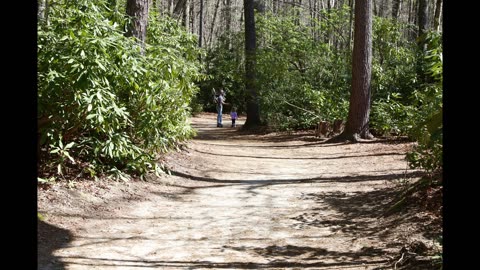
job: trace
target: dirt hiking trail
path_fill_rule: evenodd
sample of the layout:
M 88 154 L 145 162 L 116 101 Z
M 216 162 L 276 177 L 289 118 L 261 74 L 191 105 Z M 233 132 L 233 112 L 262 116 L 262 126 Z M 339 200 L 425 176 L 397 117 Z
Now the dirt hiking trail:
M 39 192 L 38 207 L 46 221 L 39 222 L 38 269 L 333 269 L 392 269 L 391 262 L 405 243 L 420 240 L 430 246 L 428 236 L 430 221 L 423 213 L 401 214 L 385 217 L 383 213 L 389 207 L 395 191 L 402 179 L 416 179 L 419 173 L 407 169 L 404 153 L 412 146 L 408 143 L 377 140 L 361 144 L 328 143 L 307 133 L 291 134 L 246 135 L 239 131 L 244 119 L 239 119 L 237 128 L 229 128 L 229 119 L 224 117 L 224 128 L 216 128 L 216 115 L 205 113 L 192 118 L 192 123 L 199 134 L 180 151 L 167 155 L 166 161 L 172 174 L 143 181 L 86 183 L 74 190 L 59 186 Z

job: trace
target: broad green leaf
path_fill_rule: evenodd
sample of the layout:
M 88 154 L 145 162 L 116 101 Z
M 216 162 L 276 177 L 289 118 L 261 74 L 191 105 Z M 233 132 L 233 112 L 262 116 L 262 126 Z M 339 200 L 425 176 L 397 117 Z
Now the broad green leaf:
M 73 142 L 71 142 L 65 146 L 65 149 L 68 149 L 72 147 L 75 143 Z

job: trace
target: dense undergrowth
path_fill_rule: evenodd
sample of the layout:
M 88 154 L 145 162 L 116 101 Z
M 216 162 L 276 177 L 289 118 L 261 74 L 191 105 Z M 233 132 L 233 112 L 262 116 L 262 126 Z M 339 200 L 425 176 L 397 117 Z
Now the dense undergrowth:
M 38 120 L 40 169 L 46 178 L 54 170 L 58 177 L 67 173 L 70 167 L 82 167 L 79 173 L 87 177 L 94 177 L 102 172 L 117 178 L 127 179 L 129 174 L 143 176 L 149 172 L 159 172 L 161 168 L 156 161 L 158 152 L 164 152 L 193 135 L 193 131 L 187 121 L 190 114 L 190 103 L 198 88 L 194 82 L 203 79 L 198 55 L 202 52 L 196 47 L 196 37 L 188 33 L 173 20 L 165 17 L 159 18 L 155 10 L 151 11 L 144 54 L 141 53 L 139 42 L 132 37 L 125 37 L 125 26 L 129 20 L 123 11 L 108 8 L 107 1 L 102 0 L 57 1 L 49 9 L 48 20 L 39 21 L 38 28 Z

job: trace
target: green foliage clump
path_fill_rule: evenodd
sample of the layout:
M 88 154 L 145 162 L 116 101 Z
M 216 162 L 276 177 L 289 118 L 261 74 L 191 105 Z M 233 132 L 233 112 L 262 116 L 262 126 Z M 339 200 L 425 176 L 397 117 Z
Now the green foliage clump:
M 202 79 L 195 37 L 187 33 L 173 21 L 167 18 L 160 20 L 151 11 L 148 28 L 147 39 L 143 53 L 137 39 L 124 37 L 127 19 L 117 11 L 108 9 L 104 0 L 58 1 L 49 9 L 48 22 L 40 21 L 38 27 L 38 107 L 40 143 L 47 152 L 46 160 L 59 165 L 58 173 L 62 174 L 61 167 L 65 162 L 87 162 L 86 170 L 93 175 L 99 172 L 109 172 L 121 176 L 125 173 L 142 175 L 152 170 L 158 171 L 156 160 L 158 151 L 166 151 L 180 141 L 188 138 L 194 133 L 186 121 L 190 113 L 189 105 L 197 90 L 194 81 Z
M 197 110 L 216 112 L 216 106 L 213 101 L 212 92 L 213 89 L 218 90 L 221 88 L 226 91 L 226 102 L 231 105 L 226 105 L 226 109 L 231 106 L 236 106 L 239 113 L 245 112 L 244 89 L 244 38 L 243 33 L 226 33 L 220 37 L 215 47 L 209 49 L 204 59 L 205 67 L 208 78 L 199 83 L 201 89 L 194 100 Z
M 424 42 L 427 50 L 423 51 L 418 49 L 418 44 L 414 42 L 408 42 L 399 35 L 401 27 L 413 27 L 409 25 L 402 25 L 390 20 L 381 18 L 374 18 L 374 50 L 372 81 L 372 98 L 371 125 L 374 131 L 383 135 L 393 134 L 398 135 L 405 135 L 419 143 L 414 150 L 406 156 L 412 168 L 421 168 L 431 173 L 440 171 L 442 167 L 442 109 L 443 85 L 442 52 L 441 33 L 429 32 L 419 38 L 418 42 Z
M 256 61 L 256 86 L 258 90 L 261 115 L 262 120 L 271 128 L 280 130 L 302 128 L 308 128 L 318 123 L 319 119 L 324 120 L 345 119 L 348 111 L 348 98 L 350 86 L 351 73 L 349 63 L 350 52 L 347 47 L 337 51 L 333 45 L 324 41 L 324 37 L 313 39 L 311 33 L 333 33 L 341 27 L 348 27 L 348 6 L 342 9 L 334 10 L 327 14 L 328 19 L 321 23 L 317 22 L 316 27 L 299 24 L 296 16 L 267 13 L 256 13 L 257 48 Z M 214 106 L 211 102 L 211 89 L 221 87 L 227 89 L 227 101 L 236 104 L 240 112 L 245 111 L 244 77 L 244 61 L 245 63 L 243 33 L 233 34 L 228 33 L 208 53 L 206 59 L 208 73 L 212 76 L 204 82 L 198 98 L 208 110 L 214 110 Z M 347 39 L 342 36 L 337 39 Z
M 423 91 L 414 92 L 414 95 L 417 100 L 416 107 L 420 109 L 417 118 L 417 123 L 410 132 L 410 136 L 417 140 L 418 144 L 411 152 L 407 154 L 407 159 L 411 168 L 420 168 L 433 175 L 441 172 L 443 168 L 443 110 L 442 91 L 443 79 L 442 52 L 441 35 L 434 32 L 429 32 L 424 35 L 426 45 L 426 49 L 423 55 L 421 69 L 425 70 L 426 80 L 422 83 Z
M 257 56 L 258 87 L 261 98 L 260 106 L 264 120 L 273 128 L 284 129 L 308 128 L 323 120 L 345 119 L 348 111 L 348 100 L 350 75 L 350 69 L 346 64 L 346 54 L 334 49 L 331 44 L 312 39 L 310 33 L 316 28 L 299 24 L 294 16 L 272 16 L 267 13 L 264 17 L 260 17 L 257 24 L 260 43 Z M 320 25 L 320 31 L 328 32 L 332 21 L 348 21 L 348 17 L 336 16 L 330 16 L 329 24 Z

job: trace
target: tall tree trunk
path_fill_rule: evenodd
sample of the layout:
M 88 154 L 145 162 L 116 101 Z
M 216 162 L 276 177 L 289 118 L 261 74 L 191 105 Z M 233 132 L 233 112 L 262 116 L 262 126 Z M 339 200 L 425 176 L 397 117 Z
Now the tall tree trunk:
M 396 20 L 398 20 L 399 14 L 400 9 L 401 11 L 401 6 L 402 0 L 393 0 L 392 9 L 392 18 Z
M 309 6 L 310 18 L 309 18 L 311 30 L 312 39 L 315 40 L 315 30 L 316 24 L 314 20 L 315 16 L 314 4 L 311 2 L 315 0 L 309 0 Z
M 134 36 L 139 40 L 142 47 L 142 53 L 144 53 L 144 49 L 146 37 L 147 28 L 148 20 L 149 0 L 127 0 L 126 12 L 129 16 L 133 17 L 133 24 L 128 25 L 127 29 L 126 36 Z
M 440 30 L 440 25 L 441 19 L 440 21 L 440 16 L 442 9 L 443 0 L 437 0 L 436 3 L 436 5 L 434 17 L 434 25 L 433 27 L 435 31 L 439 32 Z
M 228 34 L 229 33 L 231 32 L 232 13 L 231 12 L 231 0 L 226 0 L 225 13 L 225 24 L 226 22 L 225 29 Z
M 220 0 L 217 0 L 214 11 L 214 13 L 211 25 L 209 36 L 209 40 L 208 44 L 212 44 L 212 42 L 214 34 L 214 29 L 217 15 L 218 11 L 218 8 L 220 4 Z
M 203 0 L 200 0 L 200 9 L 199 14 L 200 12 L 199 19 L 199 47 L 202 47 L 203 31 Z
M 353 24 L 352 26 L 353 21 L 354 7 L 354 0 L 349 0 L 350 13 L 349 20 L 348 38 L 347 45 L 347 51 L 349 52 L 351 48 L 352 32 Z
M 418 13 L 418 36 L 422 36 L 427 30 L 428 24 L 428 1 L 426 0 L 419 0 Z
M 38 22 L 42 21 L 45 17 L 45 13 L 46 5 L 47 0 L 38 0 L 37 3 L 38 4 L 37 8 L 37 16 Z
M 407 22 L 410 23 L 411 23 L 413 19 L 412 20 L 413 14 L 413 4 L 414 0 L 408 0 L 408 18 Z
M 174 13 L 173 14 L 174 10 L 174 0 L 168 0 L 168 9 L 167 7 L 168 12 L 167 15 L 168 13 L 171 17 Z
M 196 22 L 195 24 L 196 15 L 195 10 L 196 12 L 195 6 L 195 2 L 196 1 L 192 0 L 190 4 L 190 33 L 195 34 L 196 32 Z
M 386 17 L 385 14 L 385 12 L 387 8 L 387 4 L 386 0 L 382 0 L 380 1 L 379 16 L 382 17 Z
M 186 26 L 186 20 L 185 15 L 187 11 L 186 6 L 187 8 L 187 0 L 177 0 L 176 4 L 174 6 L 173 10 L 173 14 L 174 18 L 178 18 L 176 19 L 182 18 L 182 25 L 185 26 Z
M 416 0 L 410 0 L 409 14 L 408 19 L 408 23 L 417 25 L 417 13 L 418 1 Z M 414 29 L 410 28 L 409 29 L 409 36 L 410 40 L 415 40 L 418 35 L 418 34 Z
M 244 0 L 245 34 L 245 54 L 246 58 L 245 67 L 245 84 L 246 92 L 247 116 L 245 124 L 245 128 L 251 128 L 260 125 L 259 107 L 258 96 L 256 89 L 256 75 L 255 71 L 256 67 L 256 36 L 254 12 L 254 0 Z
M 424 69 L 423 62 L 424 57 L 426 49 L 425 35 L 423 35 L 427 32 L 428 20 L 428 7 L 427 0 L 419 0 L 418 15 L 418 30 L 417 43 L 418 47 L 417 64 L 416 68 L 418 81 L 421 83 L 426 81 L 427 77 Z
M 357 142 L 359 138 L 369 139 L 373 138 L 369 131 L 369 118 L 371 98 L 370 84 L 371 80 L 372 54 L 372 0 L 357 0 L 355 6 L 355 18 L 354 43 L 352 65 L 352 84 L 348 117 L 344 132 L 339 137 Z
M 38 0 L 38 7 L 37 14 L 38 22 L 42 22 L 48 25 L 49 4 L 49 0 Z
M 183 9 L 182 18 L 182 24 L 186 29 L 187 33 L 188 32 L 189 22 L 188 24 L 189 20 L 188 16 L 189 14 L 189 5 L 187 0 L 185 0 Z

